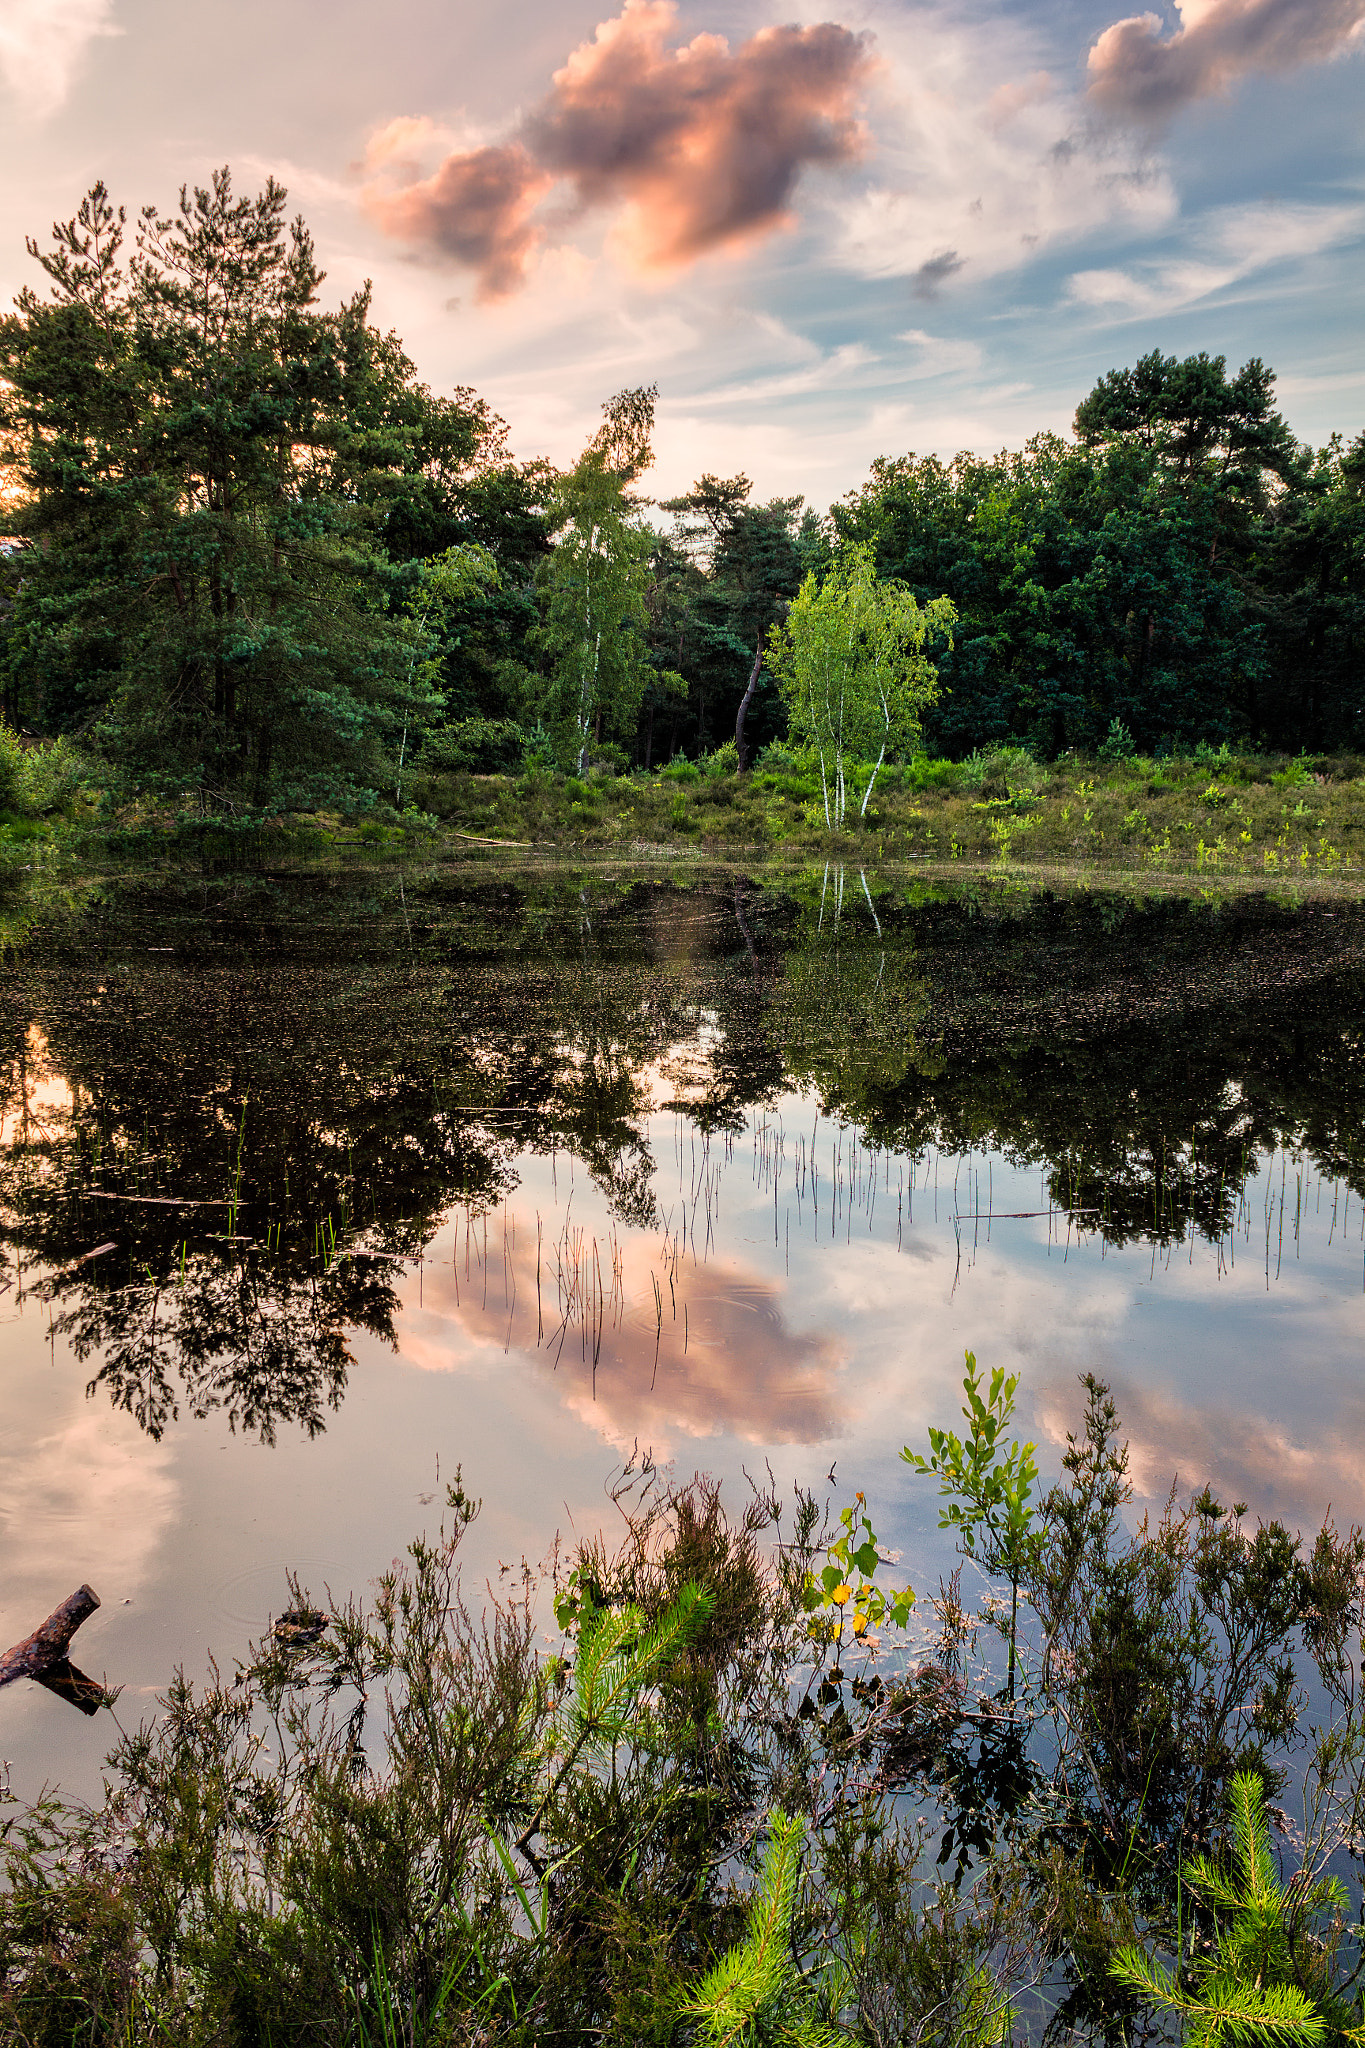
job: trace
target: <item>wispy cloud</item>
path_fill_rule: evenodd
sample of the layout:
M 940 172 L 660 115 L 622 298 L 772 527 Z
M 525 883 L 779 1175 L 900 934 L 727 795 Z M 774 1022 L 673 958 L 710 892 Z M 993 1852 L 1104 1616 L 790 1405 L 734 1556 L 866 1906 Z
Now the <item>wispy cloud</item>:
M 914 297 L 927 301 L 951 298 L 987 279 L 1021 267 L 1051 246 L 1101 232 L 1135 235 L 1161 228 L 1177 206 L 1169 172 L 1132 139 L 1103 129 L 1085 115 L 1077 89 L 1038 60 L 1047 52 L 1035 24 L 1001 16 L 986 26 L 941 9 L 921 9 L 912 22 L 880 27 L 877 44 L 884 61 L 870 116 L 878 138 L 877 156 L 863 190 L 833 202 L 838 223 L 831 238 L 834 259 L 865 278 L 905 278 Z
M 1131 266 L 1084 270 L 1069 279 L 1068 296 L 1075 303 L 1122 318 L 1171 312 L 1234 288 L 1253 275 L 1288 260 L 1305 259 L 1365 236 L 1365 207 L 1359 204 L 1319 205 L 1254 204 L 1216 210 L 1194 225 L 1182 250 L 1158 255 Z
M 725 37 L 704 33 L 677 47 L 675 0 L 626 0 L 621 14 L 603 22 L 554 75 L 551 91 L 506 138 L 452 151 L 427 175 L 411 156 L 422 124 L 407 120 L 390 124 L 371 141 L 364 204 L 385 231 L 427 255 L 451 259 L 476 270 L 482 297 L 501 297 L 521 284 L 529 258 L 553 230 L 537 210 L 553 186 L 563 184 L 573 200 L 571 218 L 593 208 L 613 214 L 615 250 L 636 270 L 667 270 L 788 226 L 798 178 L 808 167 L 848 165 L 859 158 L 867 142 L 856 104 L 872 63 L 866 39 L 834 23 L 763 28 L 732 52 Z
M 1190 102 L 1228 91 L 1241 77 L 1254 72 L 1282 73 L 1305 64 L 1329 59 L 1360 43 L 1365 24 L 1365 0 L 1175 0 L 1182 24 L 1173 35 L 1166 35 L 1160 17 L 1150 12 L 1116 21 L 1095 41 L 1088 58 L 1090 98 L 1105 112 L 1145 124 L 1162 124 Z
M 0 73 L 23 111 L 36 120 L 54 113 L 64 101 L 92 39 L 122 33 L 113 21 L 112 0 L 5 0 L 0 9 Z

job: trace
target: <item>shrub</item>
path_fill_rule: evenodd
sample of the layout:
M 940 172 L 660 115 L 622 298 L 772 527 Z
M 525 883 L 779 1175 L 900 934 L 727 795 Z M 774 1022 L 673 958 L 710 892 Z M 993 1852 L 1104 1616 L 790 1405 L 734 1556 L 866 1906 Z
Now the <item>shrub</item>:
M 699 771 L 705 778 L 712 779 L 736 775 L 739 770 L 738 750 L 734 740 L 730 739 L 721 744 L 699 762 Z
M 968 778 L 966 765 L 943 758 L 919 756 L 906 765 L 903 774 L 905 786 L 917 789 L 953 789 Z
M 1131 759 L 1136 751 L 1131 733 L 1122 720 L 1116 717 L 1111 720 L 1106 738 L 1097 751 L 1100 759 L 1118 761 Z
M 79 791 L 82 777 L 81 763 L 70 741 L 64 737 L 50 742 L 27 745 L 11 728 L 0 721 L 0 811 L 24 817 L 44 817 L 72 801 Z
M 512 721 L 474 717 L 436 730 L 427 736 L 420 758 L 422 767 L 436 771 L 467 771 L 475 773 L 507 772 L 520 766 L 528 748 L 529 736 L 520 725 Z
M 681 1485 L 630 1467 L 613 1490 L 625 1532 L 579 1544 L 540 1595 L 561 1632 L 546 1651 L 532 1574 L 471 1612 L 459 1588 L 458 1544 L 478 1508 L 455 1482 L 442 1532 L 380 1578 L 375 1602 L 326 1613 L 291 1579 L 289 1609 L 232 1681 L 175 1679 L 153 1720 L 117 1743 L 99 1808 L 0 1800 L 0 2041 L 95 2048 L 275 2048 L 564 2043 L 625 2048 L 854 2042 L 995 2048 L 1030 1988 L 1069 1989 L 1056 2039 L 1152 2040 L 1172 2012 L 1201 2027 L 1231 1982 L 1249 2043 L 1268 2019 L 1323 2020 L 1300 2039 L 1355 2037 L 1361 1995 L 1334 1959 L 1355 1938 L 1325 1865 L 1362 1834 L 1365 1731 L 1356 1685 L 1365 1543 L 1327 1527 L 1307 1546 L 1275 1522 L 1251 1532 L 1206 1493 L 1133 1527 L 1126 1459 L 1108 1390 L 1091 1378 L 1084 1432 L 1067 1440 L 1059 1482 L 1037 1498 L 1030 1445 L 1004 1444 L 1013 1389 L 997 1374 L 984 1396 L 968 1367 L 968 1438 L 930 1437 L 946 1518 L 985 1571 L 1019 1585 L 1016 1694 L 976 1644 L 992 1628 L 1014 1646 L 1013 1607 L 988 1581 L 980 1613 L 963 1611 L 956 1577 L 940 1589 L 937 1636 L 911 1653 L 896 1634 L 914 1596 L 875 1584 L 885 1559 L 861 1496 L 833 1523 L 799 1490 L 791 1509 L 760 1487 L 733 1513 L 712 1480 Z M 1312 1781 L 1302 1874 L 1282 1887 L 1270 1866 L 1262 1795 L 1306 1732 Z M 1301 1729 L 1300 1669 L 1334 1718 L 1322 1733 Z M 1211 1858 L 1230 1791 L 1235 1819 L 1232 1870 Z M 1260 1996 L 1294 1980 L 1305 2002 Z M 1203 1918 L 1189 1940 L 1190 1891 Z
M 974 753 L 961 766 L 961 779 L 967 787 L 976 789 L 983 798 L 1014 798 L 1031 794 L 1042 778 L 1040 766 L 1026 747 L 1009 746 Z

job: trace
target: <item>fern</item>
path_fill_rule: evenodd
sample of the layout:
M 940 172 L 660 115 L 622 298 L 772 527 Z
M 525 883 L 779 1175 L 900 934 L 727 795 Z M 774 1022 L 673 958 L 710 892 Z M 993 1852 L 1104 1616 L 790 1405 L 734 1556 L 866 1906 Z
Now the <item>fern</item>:
M 1225 1917 L 1213 1954 L 1193 1959 L 1184 1973 L 1171 1973 L 1130 1944 L 1117 1952 L 1110 1967 L 1117 1980 L 1155 2006 L 1182 2017 L 1187 2048 L 1259 2048 L 1259 2044 L 1299 2044 L 1311 2048 L 1325 2039 L 1330 2024 L 1333 2035 L 1356 2039 L 1363 2030 L 1344 2027 L 1328 1982 L 1315 1997 L 1303 1984 L 1325 1974 L 1302 1929 L 1314 1918 L 1344 1915 L 1349 1899 L 1337 1879 L 1299 1874 L 1286 1885 L 1280 1881 L 1270 1843 L 1262 1781 L 1255 1772 L 1236 1775 L 1231 1785 L 1232 1855 L 1229 1867 L 1201 1854 L 1182 1866 L 1182 1879 L 1204 1905 Z
M 805 1834 L 804 1821 L 775 1810 L 769 1819 L 771 1838 L 760 1883 L 750 1909 L 746 1935 L 715 1963 L 680 2008 L 681 2016 L 693 2023 L 695 2040 L 720 2048 L 746 2048 L 761 2041 L 789 2044 L 789 2048 L 845 2048 L 848 2036 L 819 2019 L 809 1987 L 801 1976 L 791 1953 L 791 1928 Z

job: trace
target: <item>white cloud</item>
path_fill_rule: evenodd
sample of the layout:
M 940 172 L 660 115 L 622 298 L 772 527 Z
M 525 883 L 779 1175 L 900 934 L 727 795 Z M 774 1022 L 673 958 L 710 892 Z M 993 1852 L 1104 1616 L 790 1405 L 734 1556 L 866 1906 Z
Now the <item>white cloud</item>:
M 975 373 L 982 365 L 983 353 L 979 343 L 963 337 L 953 338 L 935 336 L 921 329 L 912 329 L 899 334 L 896 339 L 912 346 L 918 352 L 903 367 L 900 378 L 904 381 L 915 381 L 949 375 L 965 375 Z
M 877 366 L 876 382 L 882 381 L 881 359 L 861 343 L 848 343 L 825 353 L 819 351 L 808 366 L 794 371 L 760 379 L 724 383 L 705 393 L 694 395 L 692 404 L 720 405 L 793 396 L 825 389 L 849 382 L 857 372 Z
M 1053 244 L 1100 232 L 1150 233 L 1170 220 L 1177 204 L 1168 172 L 1129 137 L 1103 135 L 1085 118 L 1078 89 L 1046 68 L 1041 33 L 1025 22 L 917 10 L 912 23 L 876 21 L 883 71 L 870 120 L 880 146 L 873 176 L 860 193 L 831 199 L 833 260 L 867 278 L 908 277 L 925 300 L 1022 266 Z
M 54 112 L 65 100 L 89 42 L 99 37 L 122 33 L 112 20 L 112 0 L 5 0 L 0 12 L 0 73 L 24 112 L 38 120 Z
M 6 1327 L 11 1357 L 29 1368 L 15 1396 L 21 1401 L 19 1427 L 0 1447 L 0 1492 L 6 1568 L 0 1614 L 14 1638 L 31 1628 L 84 1578 L 112 1605 L 140 1593 L 158 1569 L 165 1540 L 179 1512 L 180 1500 L 169 1447 L 146 1439 L 130 1416 L 111 1410 L 103 1398 L 87 1399 L 83 1385 L 69 1379 L 60 1385 L 31 1377 L 35 1364 L 41 1371 L 43 1346 L 11 1323 Z M 27 1435 L 43 1410 L 37 1394 L 45 1394 L 49 1426 Z
M 1192 224 L 1183 252 L 1156 256 L 1125 268 L 1102 268 L 1077 272 L 1069 279 L 1068 296 L 1075 303 L 1121 319 L 1174 311 L 1235 287 L 1253 275 L 1286 261 L 1302 261 L 1365 235 L 1365 206 L 1354 204 L 1329 206 L 1252 204 L 1215 210 Z

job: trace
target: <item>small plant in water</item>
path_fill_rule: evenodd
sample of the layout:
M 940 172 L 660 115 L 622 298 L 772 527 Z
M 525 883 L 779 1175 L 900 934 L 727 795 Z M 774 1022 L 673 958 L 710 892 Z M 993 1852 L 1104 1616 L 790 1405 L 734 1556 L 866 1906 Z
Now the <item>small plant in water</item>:
M 968 1425 L 966 1436 L 931 1427 L 929 1458 L 903 1448 L 900 1456 L 918 1472 L 937 1475 L 944 1503 L 939 1526 L 956 1530 L 961 1551 L 991 1572 L 1003 1572 L 1010 1581 L 1011 1605 L 1008 1632 L 1008 1686 L 1011 1699 L 1015 1692 L 1018 1595 L 1035 1543 L 1031 1499 L 1038 1476 L 1033 1443 L 1004 1445 L 1004 1434 L 1013 1416 L 1018 1377 L 996 1368 L 983 1398 L 975 1354 L 967 1350 L 963 1416 Z
M 1228 1864 L 1202 1854 L 1181 1865 L 1183 1884 L 1201 1906 L 1220 1917 L 1221 1925 L 1213 1945 L 1191 1943 L 1189 1957 L 1172 1973 L 1131 1944 L 1118 1949 L 1110 1968 L 1117 1981 L 1152 2006 L 1180 2020 L 1187 2048 L 1251 2048 L 1251 2044 L 1316 2044 L 1326 2039 L 1365 2042 L 1365 2026 L 1351 2025 L 1352 2014 L 1332 1986 L 1332 1965 L 1346 1933 L 1350 1901 L 1345 1887 L 1337 1877 L 1301 1870 L 1286 1883 L 1281 1882 L 1270 1845 L 1262 1778 L 1254 1772 L 1236 1774 L 1231 1785 L 1232 1854 Z
M 825 1564 L 818 1573 L 807 1573 L 803 1601 L 811 1617 L 810 1632 L 816 1640 L 840 1642 L 846 1619 L 856 1640 L 865 1638 L 869 1631 L 885 1625 L 904 1628 L 916 1603 L 913 1588 L 878 1587 L 872 1582 L 881 1565 L 897 1561 L 882 1549 L 869 1517 L 864 1493 L 856 1493 L 854 1504 L 840 1512 L 840 1534 L 828 1546 Z

